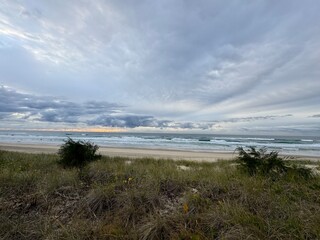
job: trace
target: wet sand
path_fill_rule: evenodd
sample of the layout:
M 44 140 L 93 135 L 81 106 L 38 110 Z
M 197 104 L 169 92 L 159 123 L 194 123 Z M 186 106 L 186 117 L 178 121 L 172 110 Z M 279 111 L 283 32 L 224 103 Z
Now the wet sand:
M 219 152 L 197 151 L 162 149 L 138 148 L 114 147 L 100 147 L 99 150 L 100 154 L 113 157 L 117 156 L 121 157 L 136 158 L 143 158 L 147 157 L 159 159 L 187 160 L 198 161 L 204 161 L 213 162 L 219 160 L 231 160 L 235 158 L 238 154 L 231 152 Z M 57 153 L 59 146 L 57 145 L 33 144 L 24 144 L 0 143 L 0 150 L 14 151 L 18 152 L 33 153 L 43 153 L 50 154 Z M 320 161 L 320 157 L 300 156 L 295 156 L 295 159 L 300 160 L 305 160 Z

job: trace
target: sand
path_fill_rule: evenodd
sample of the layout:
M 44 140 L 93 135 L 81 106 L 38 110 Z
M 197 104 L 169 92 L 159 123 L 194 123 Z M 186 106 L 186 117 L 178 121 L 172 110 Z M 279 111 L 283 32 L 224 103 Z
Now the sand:
M 113 157 L 115 156 L 133 158 L 139 158 L 150 157 L 158 159 L 188 160 L 197 161 L 204 161 L 213 162 L 219 160 L 231 160 L 235 158 L 238 154 L 231 152 L 218 152 L 196 151 L 179 150 L 159 149 L 142 148 L 110 147 L 100 147 L 99 150 L 100 154 Z M 18 152 L 35 153 L 57 153 L 59 146 L 57 145 L 33 144 L 24 144 L 0 143 L 0 150 L 14 151 Z M 295 159 L 299 160 L 303 160 L 320 161 L 320 157 L 300 156 L 295 156 Z

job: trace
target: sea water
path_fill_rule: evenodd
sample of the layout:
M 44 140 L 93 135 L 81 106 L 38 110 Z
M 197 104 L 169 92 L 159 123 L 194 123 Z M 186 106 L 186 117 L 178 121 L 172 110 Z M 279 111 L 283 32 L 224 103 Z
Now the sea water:
M 0 143 L 48 144 L 55 145 L 60 145 L 69 137 L 75 140 L 91 141 L 100 146 L 111 147 L 124 147 L 141 148 L 164 149 L 187 150 L 193 151 L 232 152 L 238 147 L 246 147 L 250 146 L 261 147 L 266 147 L 270 150 L 278 151 L 281 154 L 312 156 L 320 157 L 320 137 L 282 136 L 266 136 L 232 135 L 196 134 L 151 133 L 103 133 L 81 132 L 56 132 L 34 131 L 0 131 Z

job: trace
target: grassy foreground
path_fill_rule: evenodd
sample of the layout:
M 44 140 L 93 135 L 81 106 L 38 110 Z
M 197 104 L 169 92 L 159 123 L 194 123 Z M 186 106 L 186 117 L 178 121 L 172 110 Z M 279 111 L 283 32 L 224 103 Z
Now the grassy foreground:
M 275 180 L 261 176 L 250 177 L 237 170 L 234 162 L 201 163 L 178 161 L 145 159 L 127 160 L 129 159 L 103 157 L 98 161 L 91 163 L 81 171 L 77 169 L 64 169 L 56 163 L 59 156 L 54 155 L 26 154 L 0 151 L 0 239 L 320 239 L 320 180 L 318 176 L 309 180 L 286 177 Z

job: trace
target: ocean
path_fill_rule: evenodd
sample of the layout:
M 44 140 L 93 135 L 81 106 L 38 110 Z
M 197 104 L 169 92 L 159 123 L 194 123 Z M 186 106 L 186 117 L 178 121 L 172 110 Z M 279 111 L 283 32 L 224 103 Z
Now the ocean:
M 216 152 L 233 152 L 238 146 L 246 147 L 250 146 L 261 147 L 266 147 L 270 150 L 274 150 L 282 154 L 310 156 L 320 157 L 320 137 L 268 136 L 225 135 L 203 134 L 184 134 L 162 133 L 103 133 L 81 132 L 55 132 L 33 131 L 0 131 L 0 143 L 48 144 L 53 145 L 60 145 L 69 137 L 76 140 L 81 140 L 90 141 L 100 146 L 113 147 L 151 148 L 154 149 L 167 149 Z

